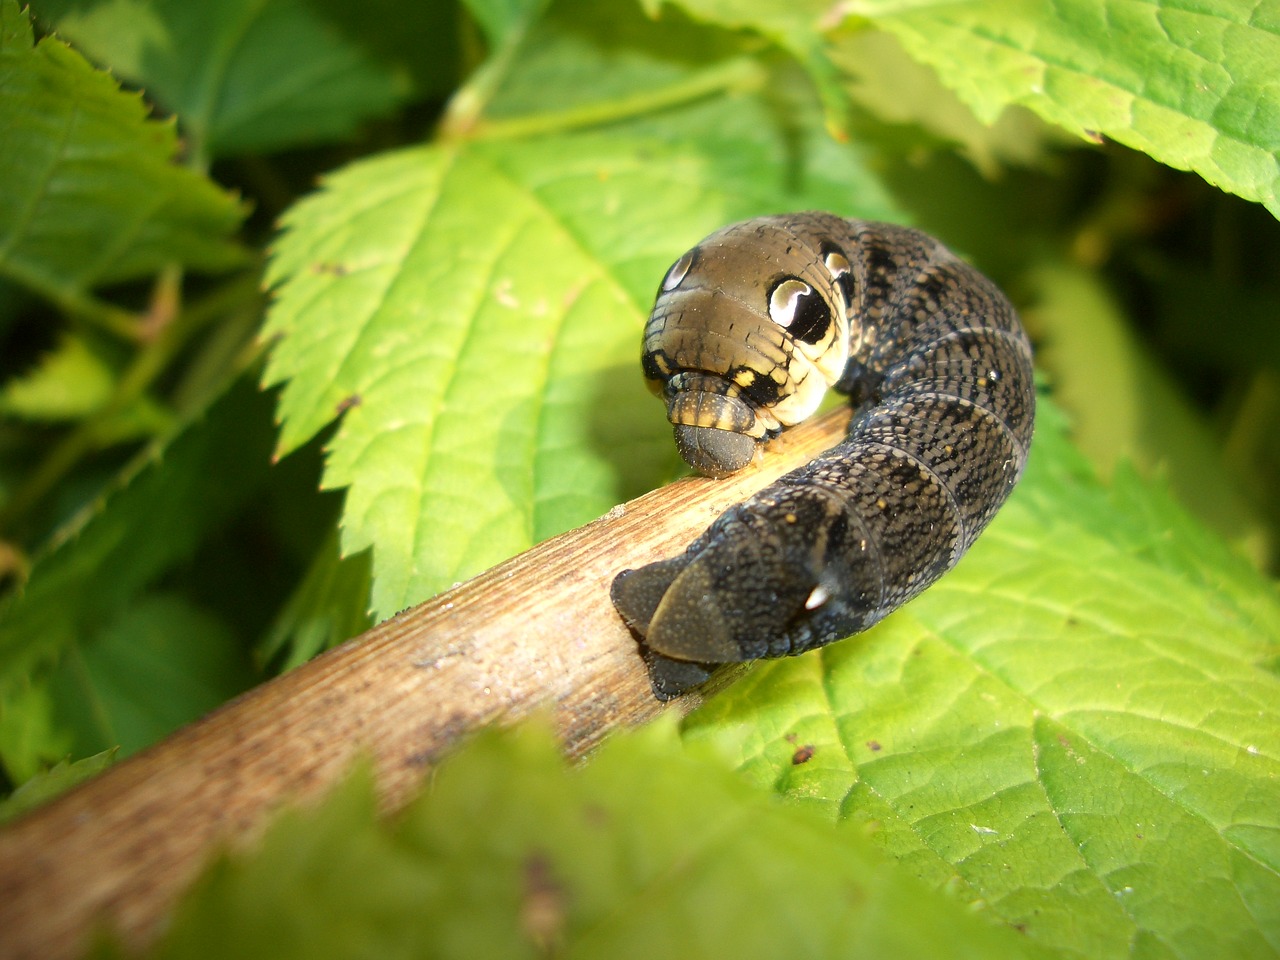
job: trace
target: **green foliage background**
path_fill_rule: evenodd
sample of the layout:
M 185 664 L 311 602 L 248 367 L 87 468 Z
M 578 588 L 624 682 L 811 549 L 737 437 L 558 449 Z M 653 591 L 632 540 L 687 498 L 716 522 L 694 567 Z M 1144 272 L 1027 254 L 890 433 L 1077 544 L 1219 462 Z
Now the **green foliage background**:
M 0 753 L 12 814 L 364 627 L 677 474 L 668 428 L 638 376 L 637 339 L 657 278 L 675 256 L 718 225 L 762 212 L 810 208 L 918 224 L 965 253 L 1012 293 L 1036 341 L 1045 401 L 1027 477 L 979 545 L 946 580 L 867 635 L 798 659 L 762 665 L 680 726 L 617 739 L 580 771 L 566 772 L 536 731 L 486 739 L 462 753 L 402 818 L 381 823 L 358 776 L 317 813 L 282 821 L 256 857 L 217 865 L 188 902 L 161 954 L 269 955 L 968 955 L 1250 957 L 1280 954 L 1280 610 L 1274 580 L 1280 473 L 1280 200 L 1280 3 L 1104 0 L 862 3 L 587 0 L 339 3 L 335 0 L 38 0 L 0 0 L 0 688 Z

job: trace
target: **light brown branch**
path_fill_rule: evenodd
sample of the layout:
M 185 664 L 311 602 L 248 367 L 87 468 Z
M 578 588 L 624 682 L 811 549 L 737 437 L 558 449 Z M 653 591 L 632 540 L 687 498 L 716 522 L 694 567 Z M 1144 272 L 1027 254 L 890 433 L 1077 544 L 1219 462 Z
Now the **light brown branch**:
M 513 723 L 541 710 L 550 713 L 569 755 L 580 756 L 618 726 L 642 722 L 660 713 L 633 639 L 611 606 L 608 591 L 616 572 L 678 553 L 723 510 L 836 442 L 848 414 L 840 411 L 791 432 L 756 466 L 727 481 L 688 479 L 637 499 L 586 526 L 552 539 L 261 687 L 0 832 L 0 958 L 77 956 L 96 925 L 106 924 L 133 945 L 148 944 L 162 929 L 172 904 L 213 852 L 225 846 L 244 847 L 260 834 L 271 814 L 283 804 L 314 802 L 363 754 L 372 757 L 384 805 L 391 810 L 409 798 L 427 769 L 469 733 L 490 723 Z

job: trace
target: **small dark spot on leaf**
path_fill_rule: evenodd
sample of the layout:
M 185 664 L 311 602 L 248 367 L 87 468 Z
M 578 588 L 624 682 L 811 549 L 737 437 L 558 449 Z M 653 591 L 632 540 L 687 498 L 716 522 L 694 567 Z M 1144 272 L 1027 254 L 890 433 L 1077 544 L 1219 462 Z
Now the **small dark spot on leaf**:
M 878 752 L 882 749 L 882 745 L 875 739 L 866 741 L 867 748 L 873 752 Z
M 788 743 L 794 744 L 798 741 L 798 736 L 795 732 L 786 734 L 784 738 Z
M 815 747 L 810 744 L 805 744 L 794 751 L 791 761 L 793 765 L 800 765 L 809 761 L 815 755 Z
M 351 394 L 338 402 L 335 412 L 339 415 L 354 407 L 359 406 L 362 402 L 362 397 L 358 394 Z
M 331 262 L 320 262 L 313 264 L 312 269 L 314 273 L 319 275 L 344 276 L 348 273 L 347 268 L 344 264 Z

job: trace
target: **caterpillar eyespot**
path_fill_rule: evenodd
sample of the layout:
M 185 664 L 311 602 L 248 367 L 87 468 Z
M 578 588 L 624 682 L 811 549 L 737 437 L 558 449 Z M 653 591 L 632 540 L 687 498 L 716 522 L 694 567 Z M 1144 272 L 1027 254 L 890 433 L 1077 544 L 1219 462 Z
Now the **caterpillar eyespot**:
M 1030 345 L 1011 303 L 992 282 L 925 233 L 900 226 L 812 212 L 752 219 L 723 228 L 682 256 L 665 275 L 644 333 L 642 367 L 651 389 L 665 400 L 679 452 L 696 471 L 723 477 L 749 464 L 761 443 L 812 414 L 829 387 L 850 395 L 855 411 L 844 441 L 721 515 L 682 555 L 618 574 L 610 590 L 614 605 L 641 642 L 656 697 L 667 700 L 701 684 L 719 664 L 799 654 L 866 629 L 928 587 L 960 559 L 1004 502 L 1023 471 L 1033 430 L 1035 401 Z

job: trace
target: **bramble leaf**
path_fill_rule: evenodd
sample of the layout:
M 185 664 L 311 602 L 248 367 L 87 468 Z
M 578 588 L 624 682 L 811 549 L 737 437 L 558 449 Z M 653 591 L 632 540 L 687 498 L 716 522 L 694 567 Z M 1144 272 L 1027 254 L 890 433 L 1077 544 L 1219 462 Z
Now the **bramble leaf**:
M 115 74 L 144 88 L 148 96 L 176 115 L 195 155 L 205 159 L 233 153 L 268 150 L 348 136 L 364 120 L 391 111 L 410 90 L 406 71 L 374 59 L 302 0 L 218 0 L 194 4 L 180 0 L 113 0 L 106 2 L 38 0 L 37 13 L 88 55 L 109 66 Z M 412 27 L 427 34 L 426 25 L 414 16 Z M 432 52 L 425 36 L 422 57 Z M 441 14 L 439 23 L 451 22 Z
M 60 727 L 72 734 L 71 755 L 85 756 L 117 746 L 124 757 L 154 742 L 247 689 L 256 679 L 242 645 L 225 624 L 177 596 L 160 593 L 142 597 L 65 652 L 56 669 L 42 680 L 50 686 L 53 710 Z
M 23 376 L 7 380 L 0 389 L 0 414 L 39 421 L 55 421 L 86 416 L 103 407 L 110 397 L 117 378 L 109 365 L 83 338 L 68 336 L 53 350 L 43 357 L 38 365 Z
M 113 78 L 92 68 L 81 55 L 53 37 L 33 45 L 31 25 L 14 0 L 0 0 L 0 183 L 0 273 L 58 302 L 99 284 L 148 276 L 174 261 L 200 271 L 218 272 L 245 262 L 245 253 L 229 239 L 244 213 L 234 198 L 194 171 L 173 164 L 178 145 L 172 125 L 150 120 L 141 97 L 121 91 Z
M 358 163 L 330 177 L 322 191 L 291 210 L 268 277 L 279 292 L 265 329 L 275 342 L 266 381 L 283 382 L 281 451 L 291 450 L 341 414 L 325 476 L 326 487 L 347 487 L 342 548 L 347 555 L 373 546 L 374 613 L 386 617 L 547 537 L 586 521 L 671 476 L 675 461 L 668 428 L 636 371 L 640 331 L 656 278 L 683 249 L 722 223 L 767 209 L 826 207 L 882 217 L 891 212 L 854 154 L 825 140 L 813 102 L 800 92 L 786 126 L 776 123 L 772 99 L 787 95 L 785 73 L 768 92 L 705 106 L 697 101 L 654 119 L 622 115 L 608 128 L 550 132 L 513 148 L 505 137 L 441 143 Z M 701 79 L 675 57 L 698 48 L 697 35 L 584 7 L 555 16 L 532 35 L 517 71 L 505 78 L 492 112 L 507 117 L 533 92 L 588 110 L 592 96 L 677 92 Z M 594 27 L 624 49 L 602 85 L 585 85 L 599 71 L 592 55 L 577 52 L 583 31 Z M 715 75 L 762 81 L 750 66 L 729 57 Z M 804 169 L 787 167 L 797 138 L 806 145 Z M 713 31 L 700 49 L 727 42 Z
M 1108 137 L 1175 168 L 1193 171 L 1220 188 L 1264 205 L 1280 217 L 1280 103 L 1275 96 L 1275 66 L 1280 60 L 1280 17 L 1270 5 L 1218 0 L 1195 4 L 1125 0 L 1072 0 L 1048 5 L 1025 0 L 905 3 L 898 0 L 868 0 L 851 6 L 852 11 L 897 36 L 909 53 L 932 68 L 986 122 L 993 122 L 1009 104 L 1020 104 L 1084 138 Z
M 1106 137 L 1146 153 L 1163 164 L 1197 173 L 1219 188 L 1263 204 L 1280 217 L 1280 109 L 1275 93 L 1275 64 L 1280 61 L 1280 17 L 1270 5 L 1218 0 L 1189 5 L 1171 0 L 1071 0 L 1050 4 L 1026 0 L 863 0 L 833 5 L 818 1 L 789 5 L 785 18 L 769 0 L 730 4 L 722 0 L 670 0 L 702 20 L 756 30 L 795 49 L 816 30 L 825 30 L 832 58 L 856 69 L 856 61 L 841 46 L 860 43 L 855 28 L 872 24 L 894 35 L 912 57 L 932 68 L 984 124 L 994 124 L 1008 105 L 1020 104 L 1078 136 L 1090 139 Z M 820 86 L 830 84 L 827 56 L 809 56 L 806 63 Z M 835 29 L 847 17 L 845 30 Z
M 838 819 L 873 827 L 881 845 L 921 877 L 954 887 L 1065 957 L 1129 957 L 1136 942 L 1159 956 L 1252 957 L 1280 955 L 1280 677 L 1269 667 L 1280 644 L 1280 598 L 1274 585 L 1204 532 L 1164 495 L 1121 470 L 1110 493 L 1082 469 L 1053 407 L 1044 408 L 1026 478 L 992 526 L 953 572 L 878 628 L 804 657 L 762 666 L 688 719 L 686 739 L 717 744 L 754 780 Z M 811 749 L 806 763 L 794 762 L 798 743 Z

